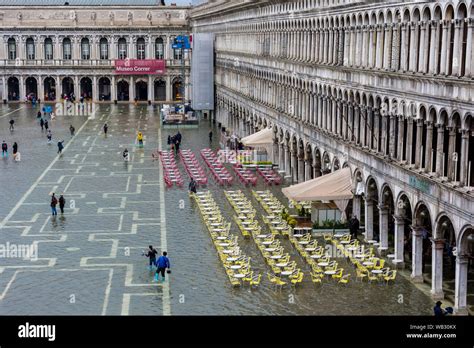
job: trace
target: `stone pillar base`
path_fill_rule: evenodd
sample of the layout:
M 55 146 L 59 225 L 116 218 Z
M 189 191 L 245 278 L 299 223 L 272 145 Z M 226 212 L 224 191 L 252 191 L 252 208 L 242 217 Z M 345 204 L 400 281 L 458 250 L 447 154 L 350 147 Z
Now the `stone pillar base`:
M 468 308 L 463 307 L 465 308 L 454 308 L 454 311 L 456 315 L 460 315 L 465 316 L 469 315 L 469 313 L 467 309 Z
M 437 301 L 439 300 L 443 300 L 444 298 L 444 292 L 441 290 L 435 292 L 434 293 L 432 289 L 431 291 L 431 295 L 432 299 Z
M 415 283 L 420 283 L 418 284 L 424 283 L 424 280 L 422 275 L 415 276 L 411 275 L 410 277 L 412 282 Z

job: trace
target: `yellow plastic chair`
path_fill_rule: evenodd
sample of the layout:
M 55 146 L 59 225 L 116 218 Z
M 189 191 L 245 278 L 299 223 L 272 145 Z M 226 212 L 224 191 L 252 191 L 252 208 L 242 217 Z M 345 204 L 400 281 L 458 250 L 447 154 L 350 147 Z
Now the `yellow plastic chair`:
M 313 284 L 321 284 L 324 276 L 322 273 L 318 273 L 310 272 Z
M 342 278 L 343 268 L 339 268 L 341 269 L 337 269 L 335 274 L 332 275 L 332 278 L 335 279 L 340 279 Z
M 351 274 L 347 274 L 343 276 L 342 276 L 339 281 L 338 283 L 340 284 L 347 285 L 349 281 L 350 275 Z
M 291 284 L 296 287 L 297 284 L 301 283 L 304 277 L 304 276 L 303 272 L 299 271 L 295 277 L 291 278 Z
M 362 270 L 358 268 L 356 270 L 356 281 L 357 279 L 361 279 L 362 282 L 364 278 L 367 277 L 367 272 L 365 272 Z
M 396 278 L 397 270 L 392 270 L 391 272 L 390 270 L 386 276 L 384 276 L 384 281 L 385 279 L 387 286 L 389 282 L 392 281 L 394 282 Z
M 379 281 L 380 278 L 375 274 L 371 273 L 373 272 L 368 272 L 367 275 L 369 282 L 375 281 Z
M 260 273 L 259 275 L 252 277 L 252 278 L 249 284 L 250 287 L 258 287 L 260 284 L 262 276 Z

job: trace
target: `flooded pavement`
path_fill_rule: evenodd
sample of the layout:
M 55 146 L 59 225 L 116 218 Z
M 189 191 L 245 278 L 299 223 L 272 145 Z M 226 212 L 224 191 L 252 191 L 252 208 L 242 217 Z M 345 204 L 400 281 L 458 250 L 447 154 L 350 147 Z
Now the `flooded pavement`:
M 2 259 L 0 265 L 0 314 L 11 314 L 176 315 L 431 315 L 433 301 L 400 275 L 394 284 L 387 285 L 356 282 L 354 268 L 342 259 L 340 265 L 354 274 L 346 287 L 331 281 L 323 281 L 323 285 L 313 285 L 308 268 L 288 240 L 282 239 L 282 244 L 306 275 L 300 287 L 275 290 L 265 276 L 270 271 L 253 240 L 243 238 L 232 218 L 233 211 L 220 186 L 209 176 L 208 186 L 227 221 L 232 223 L 231 232 L 238 236 L 243 252 L 251 258 L 252 270 L 265 275 L 259 289 L 232 288 L 196 205 L 190 198 L 186 189 L 189 179 L 180 160 L 178 165 L 185 180 L 184 187 L 166 189 L 163 182 L 160 163 L 152 161 L 152 153 L 160 145 L 165 150 L 167 137 L 177 131 L 160 129 L 157 111 L 148 106 L 101 105 L 95 121 L 82 117 L 63 117 L 53 121 L 53 138 L 65 140 L 66 148 L 61 158 L 56 155 L 57 148 L 54 144 L 49 146 L 36 121 L 36 111 L 25 105 L 0 106 L 0 137 L 9 143 L 18 141 L 23 161 L 2 160 L 0 167 L 2 181 L 1 196 L 9 198 L 0 200 L 0 243 L 27 244 L 38 241 L 38 261 L 32 261 L 15 258 Z M 150 244 L 169 253 L 172 271 L 165 285 L 153 283 L 153 272 L 148 272 L 146 259 L 141 253 Z M 198 151 L 209 146 L 208 133 L 211 126 L 205 119 L 199 129 L 182 129 L 182 149 L 191 149 L 209 173 Z M 54 219 L 50 217 L 49 196 L 51 192 L 64 193 L 67 201 L 66 216 Z M 235 180 L 231 190 L 242 190 L 257 210 L 261 227 L 266 228 L 261 219 L 263 211 L 248 189 Z M 134 142 L 138 130 L 145 134 L 145 149 L 138 148 Z M 131 161 L 127 164 L 122 161 L 121 153 L 126 146 L 131 152 Z M 11 135 L 7 125 L 10 117 L 15 119 L 16 131 Z M 284 204 L 280 186 L 270 188 Z M 106 138 L 100 130 L 106 121 L 110 127 Z M 257 188 L 251 189 L 264 190 L 268 188 L 259 177 Z M 71 123 L 78 133 L 72 139 L 68 130 Z M 214 150 L 218 147 L 218 130 L 214 128 Z

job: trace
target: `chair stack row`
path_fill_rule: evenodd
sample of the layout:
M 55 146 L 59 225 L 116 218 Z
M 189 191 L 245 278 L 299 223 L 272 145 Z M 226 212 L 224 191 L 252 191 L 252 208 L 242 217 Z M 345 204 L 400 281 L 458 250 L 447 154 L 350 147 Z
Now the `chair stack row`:
M 262 177 L 267 185 L 280 185 L 282 181 L 282 179 L 280 175 L 274 170 L 269 168 L 257 168 L 257 170 L 258 174 Z
M 233 177 L 218 158 L 214 152 L 210 149 L 201 149 L 201 155 L 206 164 L 209 168 L 214 178 L 218 184 L 223 185 L 231 185 L 233 182 Z
M 282 219 L 281 214 L 285 209 L 285 206 L 269 191 L 252 191 L 255 198 L 261 205 L 268 215 L 263 217 L 264 222 L 266 223 L 272 233 L 276 235 L 280 234 L 287 237 L 291 234 L 292 229 L 285 220 Z
M 205 186 L 208 182 L 207 174 L 198 161 L 194 153 L 190 150 L 180 150 L 180 157 L 190 178 L 192 178 L 196 181 L 198 185 Z
M 257 177 L 252 171 L 246 168 L 239 164 L 233 165 L 233 169 L 237 176 L 244 185 L 248 186 L 253 185 L 251 186 L 256 186 L 258 178 Z
M 159 154 L 163 169 L 164 181 L 168 188 L 169 188 L 175 185 L 182 187 L 184 182 L 180 172 L 177 166 L 173 151 L 160 151 Z
M 260 281 L 261 276 L 254 276 L 253 272 L 250 265 L 250 258 L 244 255 L 238 243 L 238 237 L 230 233 L 231 224 L 226 222 L 218 206 L 212 196 L 210 192 L 201 192 L 197 194 L 191 194 L 198 206 L 202 217 L 206 225 L 218 254 L 221 261 L 225 269 L 230 282 L 235 288 L 247 282 L 251 285 L 257 285 Z

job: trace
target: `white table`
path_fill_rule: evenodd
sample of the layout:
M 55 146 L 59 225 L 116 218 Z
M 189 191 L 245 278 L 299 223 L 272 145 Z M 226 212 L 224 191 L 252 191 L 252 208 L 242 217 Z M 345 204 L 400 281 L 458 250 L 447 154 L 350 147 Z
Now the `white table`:
M 381 270 L 372 270 L 371 272 L 374 274 L 381 274 L 384 272 Z
M 342 241 L 339 243 L 344 244 L 348 244 L 352 242 L 350 241 L 344 240 L 346 241 Z
M 263 235 L 257 235 L 256 237 L 260 239 L 269 238 L 272 236 L 270 235 L 265 235 L 261 234 Z
M 241 279 L 245 277 L 245 275 L 243 274 L 234 274 L 234 276 L 232 277 L 239 279 Z
M 269 258 L 273 259 L 280 259 L 284 256 L 280 255 L 274 255 Z
M 274 242 L 272 241 L 265 241 L 261 243 L 264 245 L 270 245 Z
M 309 241 L 299 241 L 298 243 L 302 245 L 306 245 L 309 244 Z
M 225 254 L 231 254 L 235 252 L 236 251 L 231 249 L 228 249 L 221 251 Z
M 368 261 L 361 263 L 365 266 L 372 266 L 375 264 L 373 262 Z
M 220 236 L 215 239 L 220 240 L 224 240 L 228 239 L 228 237 Z
M 243 267 L 240 265 L 231 265 L 230 268 L 234 270 L 240 269 Z
M 288 262 L 284 263 L 277 263 L 276 266 L 279 267 L 286 267 L 288 264 Z
M 321 262 L 317 264 L 319 265 L 317 266 L 325 267 L 329 265 L 329 263 L 327 262 Z
M 310 256 L 310 257 L 314 259 L 318 259 L 322 257 L 324 255 L 315 254 Z
M 294 234 L 293 237 L 298 238 L 303 237 L 303 234 Z
M 272 252 L 278 249 L 274 248 L 265 248 L 264 250 L 268 252 Z
M 238 260 L 238 258 L 236 257 L 228 257 L 227 260 L 229 262 L 233 262 Z
M 283 271 L 282 270 L 281 275 L 285 276 L 289 276 L 294 273 L 292 272 L 294 271 Z
M 311 247 L 309 248 L 305 248 L 305 251 L 312 252 L 310 251 L 314 251 L 317 249 L 315 248 Z

